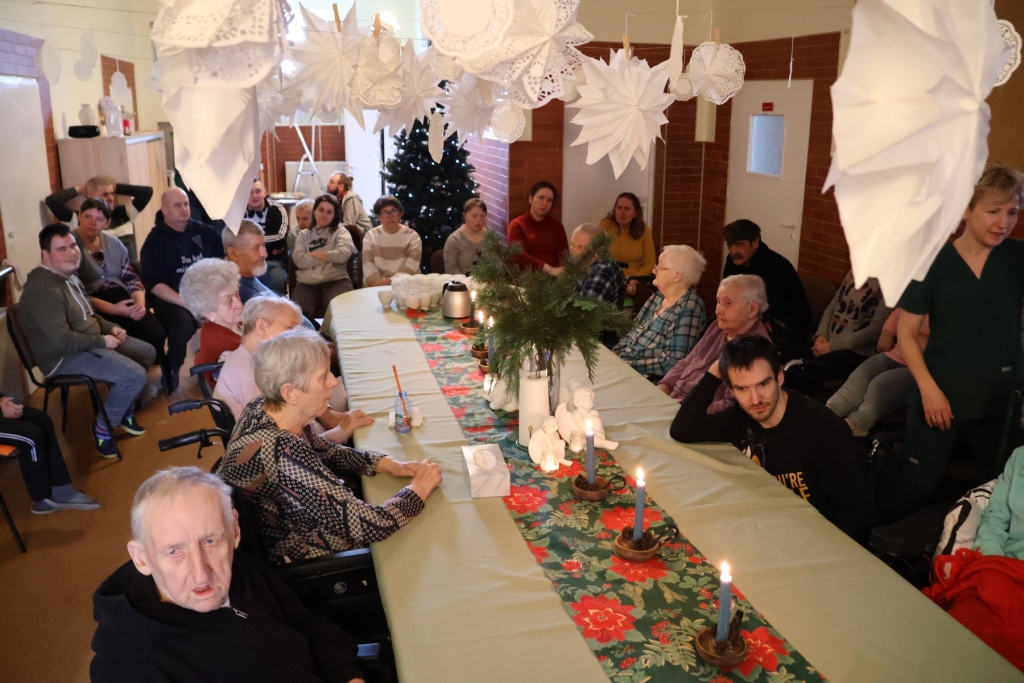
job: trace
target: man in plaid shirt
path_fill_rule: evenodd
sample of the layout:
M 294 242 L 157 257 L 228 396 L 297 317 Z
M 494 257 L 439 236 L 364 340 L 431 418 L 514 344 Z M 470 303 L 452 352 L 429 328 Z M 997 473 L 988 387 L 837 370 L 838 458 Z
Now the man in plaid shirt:
M 576 293 L 582 297 L 595 298 L 618 306 L 625 282 L 624 275 L 620 266 L 615 261 L 594 258 L 586 276 L 575 288 Z M 595 224 L 585 223 L 576 228 L 573 233 L 570 244 L 570 249 L 573 255 L 580 255 L 588 246 L 593 237 L 601 230 Z

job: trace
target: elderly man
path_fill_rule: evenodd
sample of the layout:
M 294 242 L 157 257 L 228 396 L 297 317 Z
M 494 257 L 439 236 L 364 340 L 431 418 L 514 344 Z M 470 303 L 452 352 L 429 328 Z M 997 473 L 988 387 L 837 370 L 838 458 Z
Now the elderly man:
M 142 279 L 148 291 L 147 302 L 167 332 L 168 346 L 163 368 L 164 388 L 169 395 L 178 388 L 180 369 L 185 360 L 187 344 L 198 328 L 197 322 L 179 295 L 180 280 L 190 265 L 204 258 L 224 258 L 224 251 L 220 236 L 213 228 L 190 218 L 190 206 L 187 194 L 176 186 L 165 191 L 161 198 L 161 210 L 157 212 L 155 226 L 146 239 L 141 250 Z
M 125 330 L 96 315 L 76 274 L 82 257 L 74 237 L 64 223 L 54 223 L 40 231 L 41 264 L 29 273 L 19 305 L 18 318 L 40 369 L 46 377 L 56 374 L 84 375 L 109 386 L 105 404 L 109 425 L 99 415 L 91 428 L 100 455 L 110 458 L 118 456 L 111 432 L 119 426 L 132 435 L 142 435 L 146 432 L 136 421 L 133 414 L 133 403 L 146 384 L 147 370 L 154 362 L 156 351 L 150 344 L 128 336 Z
M 621 267 L 614 261 L 609 258 L 599 258 L 595 255 L 591 262 L 586 276 L 575 287 L 576 292 L 580 297 L 595 298 L 617 306 L 623 290 L 625 280 Z M 595 224 L 585 223 L 575 228 L 570 241 L 570 250 L 573 255 L 579 256 L 586 250 L 594 236 L 603 231 Z
M 308 611 L 288 587 L 262 562 L 235 552 L 241 539 L 236 512 L 232 508 L 230 487 L 218 478 L 195 467 L 175 467 L 157 473 L 144 482 L 136 494 L 131 511 L 132 538 L 127 547 L 131 558 L 103 582 L 92 598 L 98 626 L 91 645 L 96 654 L 89 669 L 92 683 L 159 681 L 167 683 L 301 683 L 332 682 L 363 683 L 357 665 L 355 642 L 325 617 Z
M 134 220 L 148 204 L 154 193 L 152 187 L 117 183 L 115 179 L 109 176 L 101 175 L 89 179 L 86 183 L 56 192 L 45 198 L 46 205 L 57 220 L 68 224 L 72 227 L 76 227 L 76 213 L 66 205 L 80 197 L 84 199 L 103 199 L 112 211 L 109 228 L 115 228 Z M 132 201 L 126 205 L 115 205 L 115 195 L 129 196 Z
M 301 325 L 301 311 L 293 301 L 272 295 L 255 297 L 246 303 L 242 316 L 242 341 L 240 346 L 230 354 L 221 371 L 214 396 L 227 404 L 237 421 L 248 403 L 261 395 L 255 379 L 252 363 L 252 355 L 259 343 Z M 329 404 L 319 416 L 313 426 L 314 431 L 323 438 L 334 443 L 346 443 L 355 428 L 373 423 L 373 419 L 360 410 L 347 411 L 347 396 L 343 383 L 339 380 L 334 390 Z
M 279 295 L 285 295 L 287 290 L 288 221 L 286 211 L 278 204 L 270 200 L 265 191 L 262 181 L 257 179 L 253 181 L 245 214 L 245 218 L 260 227 L 265 236 L 266 266 L 263 274 L 258 276 L 261 282 Z
M 767 297 L 763 280 L 756 275 L 734 275 L 724 279 L 719 287 L 716 298 L 716 320 L 689 354 L 675 365 L 658 384 L 658 388 L 678 401 L 682 401 L 708 370 L 718 360 L 721 350 L 727 341 L 746 334 L 753 334 L 769 338 L 769 334 L 761 320 L 764 313 L 768 308 Z M 716 393 L 708 412 L 718 412 L 734 404 L 736 398 L 724 383 Z

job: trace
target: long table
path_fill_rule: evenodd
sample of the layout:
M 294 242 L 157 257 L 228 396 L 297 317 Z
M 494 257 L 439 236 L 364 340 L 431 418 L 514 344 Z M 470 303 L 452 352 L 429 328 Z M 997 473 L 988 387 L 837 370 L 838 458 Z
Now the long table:
M 441 465 L 444 481 L 428 500 L 424 512 L 388 540 L 371 546 L 402 683 L 552 681 L 605 683 L 609 680 L 564 608 L 500 499 L 471 499 L 461 446 L 469 445 L 429 367 L 406 314 L 381 307 L 373 287 L 342 294 L 331 304 L 330 331 L 336 342 L 350 404 L 379 419 L 355 433 L 356 446 L 409 459 L 431 458 Z M 628 472 L 641 465 L 647 473 L 647 492 L 674 517 L 683 532 L 712 562 L 729 561 L 736 584 L 764 616 L 829 680 L 838 683 L 943 683 L 1024 681 L 1024 675 L 887 567 L 828 523 L 810 506 L 729 445 L 683 446 L 667 435 L 677 404 L 603 348 L 595 380 L 596 402 L 609 437 L 621 443 L 613 455 Z M 387 417 L 395 398 L 391 365 L 397 365 L 403 387 L 425 416 L 425 425 L 401 436 L 388 428 Z M 383 475 L 363 480 L 367 501 L 380 504 L 405 484 L 400 480 Z M 575 354 L 562 369 L 561 381 L 588 380 L 582 359 Z

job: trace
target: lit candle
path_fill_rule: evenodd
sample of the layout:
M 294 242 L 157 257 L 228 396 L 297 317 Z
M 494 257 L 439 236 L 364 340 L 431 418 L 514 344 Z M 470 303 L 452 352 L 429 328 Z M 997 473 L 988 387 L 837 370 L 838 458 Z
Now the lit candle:
M 586 446 L 587 480 L 590 485 L 595 484 L 594 442 L 594 434 L 592 426 L 592 421 L 588 419 L 585 424 L 586 430 Z
M 723 562 L 722 565 L 720 590 L 719 605 L 719 611 L 716 640 L 723 641 L 728 638 L 729 624 L 731 613 L 731 577 L 727 562 Z
M 477 292 L 475 290 L 470 292 L 471 298 L 471 302 L 470 321 L 472 322 L 475 316 L 475 304 L 477 296 Z
M 638 542 L 641 538 L 643 534 L 644 510 L 646 497 L 644 475 L 642 468 L 638 468 L 636 478 L 636 500 L 633 539 L 634 543 Z
M 489 329 L 487 341 L 488 349 L 488 366 L 492 366 L 492 359 L 495 352 L 493 329 L 494 323 L 493 316 L 488 318 L 488 327 Z
M 484 322 L 484 313 L 481 309 L 476 312 L 476 318 L 480 327 L 482 327 Z

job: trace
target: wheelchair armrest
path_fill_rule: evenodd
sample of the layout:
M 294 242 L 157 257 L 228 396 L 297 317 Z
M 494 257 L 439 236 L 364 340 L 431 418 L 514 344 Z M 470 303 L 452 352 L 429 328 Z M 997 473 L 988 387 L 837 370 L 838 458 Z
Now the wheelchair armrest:
M 872 548 L 884 556 L 895 558 L 901 558 L 924 554 L 932 554 L 939 540 L 948 506 L 941 504 L 935 504 L 893 524 L 872 529 L 869 543 Z
M 193 376 L 215 372 L 223 366 L 223 362 L 214 362 L 196 365 L 192 366 L 190 370 L 190 375 Z
M 277 565 L 274 566 L 275 571 L 280 578 L 287 583 L 294 580 L 310 578 L 340 571 L 347 571 L 361 569 L 373 569 L 372 555 L 368 547 L 341 552 L 330 556 Z
M 357 656 L 360 664 L 366 668 L 373 669 L 381 667 L 381 647 L 379 643 L 366 643 L 358 645 Z

